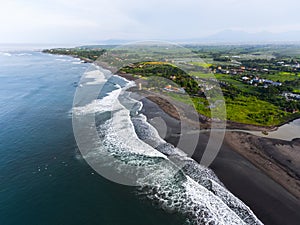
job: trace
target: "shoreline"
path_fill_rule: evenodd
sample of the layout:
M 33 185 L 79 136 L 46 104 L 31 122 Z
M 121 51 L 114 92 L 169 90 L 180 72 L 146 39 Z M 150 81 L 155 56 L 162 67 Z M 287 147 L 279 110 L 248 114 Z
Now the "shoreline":
M 187 118 L 189 117 L 180 118 L 180 114 L 184 113 L 182 109 L 187 107 L 187 105 L 183 103 L 178 104 L 183 108 L 176 108 L 166 100 L 162 98 L 155 96 L 147 96 L 146 98 L 152 102 L 156 104 L 168 115 L 176 120 L 184 119 L 188 124 L 193 125 L 200 123 L 200 127 L 209 132 L 209 128 L 211 127 L 211 121 L 204 116 L 198 113 L 199 121 L 192 121 Z M 237 152 L 242 155 L 256 166 L 265 172 L 276 181 L 280 183 L 284 187 L 292 193 L 299 199 L 300 197 L 300 184 L 299 180 L 293 182 L 293 187 L 296 188 L 296 191 L 287 184 L 291 182 L 287 177 L 285 180 L 290 182 L 283 182 L 276 176 L 268 171 L 266 167 L 262 165 L 261 160 L 258 160 L 254 157 L 250 157 L 249 152 L 241 151 L 239 147 L 242 146 L 246 142 L 241 142 L 240 138 L 234 138 L 240 141 L 239 145 L 235 145 L 233 140 L 229 141 L 232 148 Z M 270 132 L 278 130 L 279 127 L 289 123 L 300 118 L 296 117 L 276 126 L 261 126 L 249 124 L 245 124 L 231 121 L 226 121 L 226 129 L 240 130 L 251 131 L 265 131 Z M 252 134 L 246 133 L 239 131 L 227 131 L 225 139 L 230 139 L 234 134 L 238 134 L 243 137 L 246 136 L 258 139 L 260 138 L 265 139 L 264 137 L 260 137 Z M 265 161 L 272 162 L 278 167 L 277 171 L 286 178 L 286 173 L 291 175 L 292 171 L 281 172 L 286 169 L 284 168 L 273 160 L 271 156 L 269 159 L 266 155 L 264 155 Z M 134 81 L 138 79 L 130 74 L 122 74 L 118 73 L 117 75 L 126 79 L 130 81 Z M 89 63 L 97 65 L 94 61 L 75 55 L 71 55 L 69 56 L 79 58 L 86 63 Z M 254 147 L 250 147 L 251 151 Z M 142 91 L 147 94 L 147 91 Z M 294 184 L 299 184 L 299 188 L 297 185 Z M 299 176 L 300 178 L 300 171 Z M 231 135 L 228 134 L 231 133 Z
M 300 138 L 295 140 L 289 141 L 264 137 L 260 137 L 252 134 L 241 131 L 236 131 L 226 131 L 225 137 L 224 141 L 235 151 L 244 157 L 261 170 L 286 189 L 297 198 L 300 199 L 300 165 L 298 169 L 297 164 L 300 164 Z M 169 116 L 178 121 L 180 121 L 177 110 L 173 107 L 171 107 L 169 102 L 163 105 L 159 97 L 152 97 L 147 96 L 146 99 L 154 103 L 165 113 Z M 188 123 L 192 128 L 197 129 L 193 123 Z M 210 129 L 208 129 L 201 133 L 210 133 Z M 297 151 L 293 151 L 290 149 L 299 149 L 299 154 Z M 200 134 L 197 130 L 192 135 Z M 143 112 L 147 115 L 147 110 Z M 169 109 L 173 110 L 172 112 L 168 111 Z M 184 106 L 184 103 L 180 103 Z
M 226 132 L 225 142 L 222 146 L 220 153 L 210 167 L 211 167 L 227 188 L 250 207 L 255 213 L 265 224 L 280 225 L 284 222 L 288 222 L 288 224 L 297 224 L 300 219 L 300 215 L 297 213 L 300 208 L 299 198 L 297 199 L 289 193 L 294 191 L 292 190 L 287 191 L 287 186 L 276 183 L 276 177 L 272 176 L 261 166 L 255 164 L 254 158 L 248 155 L 244 154 L 245 150 L 241 150 L 242 148 L 236 146 L 232 146 L 233 141 L 229 139 L 234 137 Z M 152 102 L 163 111 L 159 115 L 163 113 L 168 116 L 168 123 L 173 125 L 169 126 L 166 136 L 162 138 L 166 141 L 176 146 L 178 139 L 178 114 L 177 110 L 181 110 L 173 107 L 160 99 L 153 97 L 146 97 L 147 101 Z M 277 130 L 279 126 L 266 127 L 230 122 L 228 127 L 232 129 L 236 128 L 241 129 L 263 131 Z M 198 162 L 201 160 L 203 148 L 209 137 L 209 135 L 205 133 L 201 135 L 195 154 L 191 157 Z M 266 199 L 262 205 L 257 197 L 257 196 L 247 189 L 240 188 L 240 181 L 247 183 L 249 187 L 254 186 L 255 188 L 254 192 L 263 199 Z M 143 113 L 147 118 L 148 122 L 151 122 L 151 113 L 157 114 L 156 110 L 150 109 L 148 112 L 147 108 L 148 104 L 143 101 Z M 137 80 L 132 75 L 124 74 L 115 74 L 131 81 Z M 205 127 L 210 127 L 210 123 L 200 116 L 200 123 Z M 227 157 L 230 157 L 230 162 L 234 161 L 241 169 L 231 164 L 229 169 L 229 163 L 223 159 Z M 280 202 L 280 206 L 275 209 L 271 209 L 274 201 Z M 262 184 L 257 185 L 256 177 L 262 180 Z M 229 177 L 235 173 L 237 181 Z M 268 188 L 275 190 L 275 193 L 268 193 Z M 280 125 L 282 126 L 298 118 L 296 118 Z M 250 180 L 247 173 L 252 174 Z M 193 126 L 193 121 L 189 121 L 191 125 Z M 243 134 L 248 136 L 251 134 Z M 225 157 L 221 156 L 225 153 Z M 294 206 L 290 209 L 290 205 Z
M 287 159 L 284 156 L 274 159 L 272 154 L 270 152 L 279 151 L 276 147 L 276 143 L 280 143 L 284 146 L 293 146 L 295 142 L 300 151 L 300 140 L 285 141 L 277 139 L 273 139 L 264 137 L 260 137 L 253 134 L 243 132 L 238 130 L 252 131 L 265 131 L 269 132 L 278 130 L 279 127 L 289 123 L 300 118 L 296 118 L 285 122 L 278 126 L 260 126 L 248 124 L 244 124 L 230 121 L 226 122 L 226 129 L 237 130 L 238 131 L 226 131 L 224 142 L 232 149 L 259 169 L 269 177 L 280 185 L 297 199 L 300 200 L 300 169 L 295 171 L 287 166 L 284 162 L 286 159 L 290 164 L 293 157 L 297 157 L 297 161 L 293 164 L 300 164 L 300 153 Z M 210 132 L 210 128 L 211 122 L 198 113 L 199 117 L 199 121 L 191 121 L 186 117 L 180 118 L 180 115 L 184 115 L 184 109 L 189 106 L 185 104 L 177 101 L 175 102 L 180 103 L 175 107 L 171 105 L 172 99 L 159 98 L 158 96 L 151 95 L 149 91 L 142 90 L 141 92 L 146 95 L 146 99 L 154 103 L 166 114 L 170 117 L 178 121 L 183 119 L 196 130 L 199 122 L 202 129 L 205 128 L 205 131 Z M 129 74 L 116 74 L 130 81 L 134 81 L 138 79 Z M 253 144 L 258 142 L 259 139 L 261 145 L 253 147 Z M 178 136 L 178 132 L 174 132 L 171 136 Z M 149 114 L 144 110 L 144 113 L 148 119 Z M 200 162 L 199 156 L 195 158 L 195 160 Z M 163 138 L 168 142 L 167 138 Z M 176 145 L 176 143 L 169 142 Z
M 49 51 L 46 50 L 48 49 L 43 49 L 45 50 L 40 51 L 45 54 L 55 55 L 68 56 L 73 58 L 80 59 L 82 61 L 84 62 L 82 63 L 89 63 L 93 64 L 96 62 L 92 60 L 84 57 L 82 57 L 78 55 L 74 55 L 60 54 L 53 53 Z
M 252 124 L 248 124 L 231 121 L 226 120 L 226 128 L 229 129 L 243 130 L 254 131 L 270 132 L 278 130 L 278 128 L 284 125 L 292 122 L 298 119 L 300 119 L 300 115 L 296 117 L 288 119 L 288 120 L 277 125 L 269 126 L 261 126 Z M 65 55 L 63 56 L 67 56 L 80 59 L 81 60 L 85 63 L 89 63 L 94 64 L 94 65 L 103 67 L 103 68 L 111 71 L 111 68 L 107 67 L 106 69 L 106 65 L 97 65 L 96 61 L 76 55 Z M 210 121 L 211 119 L 205 116 L 198 113 L 199 119 L 200 117 L 200 122 L 202 126 L 205 130 L 209 128 L 211 123 Z M 125 74 L 118 73 L 114 74 L 117 75 L 126 79 L 129 81 L 134 81 L 138 79 L 130 74 Z M 167 109 L 165 109 L 162 104 L 163 111 L 164 110 L 168 115 L 169 113 L 172 117 L 174 114 Z M 40 52 L 47 54 L 56 54 L 54 53 L 48 52 L 44 50 Z M 151 100 L 155 101 L 155 98 Z
M 266 138 L 259 137 L 249 134 L 240 134 L 243 132 L 231 131 L 226 133 L 225 140 L 217 157 L 210 167 L 230 191 L 248 205 L 254 212 L 266 225 L 297 224 L 300 220 L 299 210 L 300 210 L 299 194 L 298 199 L 287 190 L 288 187 L 283 184 L 278 184 L 279 179 L 286 181 L 291 178 L 282 178 L 282 173 L 285 176 L 290 176 L 290 171 L 284 171 L 284 165 L 279 166 L 278 162 L 279 155 L 275 161 L 271 153 L 275 151 L 269 146 L 279 144 L 278 140 L 271 139 L 269 145 L 262 145 L 262 147 L 267 147 L 266 151 L 260 147 L 256 147 L 254 152 L 248 152 L 254 149 L 252 146 L 253 139 L 265 141 Z M 147 117 L 147 121 L 152 124 L 150 119 L 158 115 L 166 119 L 168 129 L 166 135 L 161 137 L 166 141 L 176 146 L 180 135 L 178 118 L 178 113 L 174 107 L 166 107 L 167 104 L 156 98 L 146 98 L 142 100 L 143 106 L 142 112 Z M 199 134 L 199 141 L 195 152 L 192 157 L 195 161 L 200 162 L 204 150 L 209 137 L 209 128 L 206 132 Z M 229 126 L 237 126 L 240 130 L 242 125 L 252 131 L 254 127 L 260 131 L 268 129 L 278 129 L 279 126 L 269 127 L 264 127 L 247 124 L 242 124 L 231 122 Z M 274 163 L 279 169 L 280 173 L 276 174 L 273 167 L 266 167 L 268 161 Z M 136 80 L 131 75 L 116 74 L 128 80 Z M 210 123 L 203 118 L 202 124 L 204 127 L 210 128 Z M 297 119 L 297 118 L 281 124 L 281 126 Z M 181 149 L 188 152 L 189 146 L 187 142 L 186 149 Z M 153 103 L 149 109 L 149 101 Z M 297 189 L 297 196 L 300 192 L 299 189 Z M 193 121 L 189 121 L 191 125 L 193 125 Z M 294 184 L 292 188 L 298 188 Z M 285 142 L 286 146 L 291 143 Z M 181 103 L 183 108 L 186 106 Z M 258 150 L 260 154 L 256 154 Z M 95 64 L 95 62 L 88 62 Z M 192 134 L 190 138 L 194 137 Z
M 248 151 L 241 145 L 231 146 L 232 138 L 236 141 L 236 137 L 232 135 L 233 131 L 226 134 L 224 142 L 218 155 L 210 167 L 224 184 L 229 191 L 246 203 L 262 221 L 266 225 L 283 225 L 281 224 L 297 225 L 300 219 L 299 211 L 300 207 L 299 199 L 295 197 L 282 185 L 275 181 L 273 177 L 268 174 L 252 162 L 252 159 L 260 159 L 260 157 L 251 155 L 250 156 L 241 154 Z M 179 133 L 181 129 L 180 125 L 177 120 L 166 113 L 155 103 L 146 98 L 142 100 L 143 104 L 143 108 L 141 112 L 147 117 L 148 122 L 154 126 L 164 140 L 176 146 L 180 137 Z M 199 142 L 192 158 L 198 162 L 200 161 L 209 138 L 209 132 L 199 133 Z M 159 116 L 165 121 L 168 128 L 167 134 L 164 137 L 164 132 L 158 128 L 153 123 L 152 119 Z M 188 152 L 189 146 L 188 142 L 182 150 Z M 195 136 L 189 136 L 191 143 Z M 254 136 L 249 134 L 241 134 L 245 136 Z M 243 141 L 246 138 L 239 138 Z M 270 144 L 274 143 L 271 140 Z
M 298 212 L 300 211 L 300 169 L 296 168 L 300 163 L 300 140 L 285 141 L 256 136 L 252 134 L 235 131 L 228 131 L 226 135 L 220 151 L 210 167 L 229 190 L 249 206 L 262 222 L 266 225 L 280 225 L 284 224 L 297 225 L 300 220 L 300 216 Z M 169 107 L 172 100 L 167 98 L 163 99 L 153 95 L 149 97 L 150 92 L 143 90 L 138 92 L 146 95 L 142 101 L 143 103 L 142 113 L 146 116 L 149 123 L 156 128 L 161 137 L 167 142 L 176 146 L 180 138 L 180 119 L 189 120 L 186 118 L 180 118 L 179 115 L 183 115 L 187 105 L 183 103 L 179 103 L 176 107 Z M 297 119 L 287 121 L 279 126 L 274 126 L 270 127 L 230 122 L 226 126 L 226 128 L 235 129 L 243 129 L 251 131 L 275 131 L 281 126 Z M 192 157 L 195 161 L 200 162 L 205 148 L 209 138 L 209 129 L 202 133 L 198 133 L 199 139 L 196 149 Z M 166 123 L 167 132 L 159 129 L 153 123 L 152 119 L 158 116 L 163 118 Z M 291 154 L 289 158 L 280 152 L 287 146 L 297 147 L 299 151 L 296 155 Z M 205 127 L 210 128 L 210 123 L 199 115 L 200 117 L 201 128 Z M 191 142 L 187 142 L 183 151 L 190 152 L 189 146 L 195 136 L 195 134 L 189 135 Z M 132 75 L 116 74 L 128 80 L 133 81 L 136 80 Z M 291 163 L 297 154 L 298 161 L 293 162 L 293 166 L 286 165 L 285 162 Z M 187 121 L 192 129 L 198 129 L 194 125 L 193 121 Z M 281 144 L 281 148 L 276 147 Z M 293 146 L 294 142 L 298 145 Z M 258 146 L 253 147 L 254 143 Z M 257 140 L 261 141 L 257 144 Z
M 251 124 L 247 124 L 233 121 L 226 120 L 226 128 L 236 130 L 255 131 L 270 132 L 278 130 L 282 125 L 288 124 L 298 119 L 300 119 L 300 115 L 298 115 L 293 118 L 289 118 L 289 119 L 277 125 L 267 126 L 263 126 Z M 152 101 L 159 105 L 160 105 L 164 112 L 165 112 L 176 119 L 179 117 L 173 115 L 177 113 L 178 112 L 170 111 L 170 110 L 168 106 L 168 101 L 165 101 L 167 106 L 166 108 L 164 105 L 161 99 L 155 99 L 155 97 L 151 97 Z M 199 119 L 199 123 L 201 124 L 201 128 L 205 129 L 209 129 L 211 126 L 211 118 L 209 118 L 203 115 L 198 113 Z M 124 74 L 119 73 L 115 74 L 126 79 L 130 81 L 134 81 L 138 79 L 130 74 Z M 143 92 L 147 93 L 147 90 L 143 90 Z M 219 122 L 215 122 L 216 125 Z M 163 97 L 166 98 L 166 96 Z

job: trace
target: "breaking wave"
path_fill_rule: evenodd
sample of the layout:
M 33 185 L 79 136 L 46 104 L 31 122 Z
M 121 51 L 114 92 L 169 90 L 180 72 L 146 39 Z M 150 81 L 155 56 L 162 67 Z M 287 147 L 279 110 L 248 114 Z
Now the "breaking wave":
M 98 136 L 98 140 L 88 140 L 95 143 L 94 147 L 83 153 L 83 157 L 88 161 L 92 161 L 104 168 L 108 167 L 116 173 L 124 177 L 135 180 L 138 186 L 138 194 L 142 197 L 149 199 L 159 207 L 169 212 L 181 213 L 186 219 L 186 223 L 195 225 L 210 224 L 238 225 L 247 224 L 262 224 L 248 207 L 225 188 L 213 171 L 199 164 L 188 156 L 184 152 L 163 140 L 154 127 L 147 122 L 147 118 L 141 113 L 142 103 L 131 98 L 126 90 L 134 84 L 118 76 L 113 76 L 108 79 L 103 72 L 94 70 L 86 73 L 85 81 L 82 87 L 100 84 L 104 85 L 98 98 L 82 106 L 73 107 L 73 116 L 80 118 L 89 115 L 94 115 Z

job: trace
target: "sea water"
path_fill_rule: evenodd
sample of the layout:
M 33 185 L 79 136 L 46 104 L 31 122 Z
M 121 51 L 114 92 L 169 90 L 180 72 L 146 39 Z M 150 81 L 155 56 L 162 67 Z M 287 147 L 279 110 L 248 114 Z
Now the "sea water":
M 141 200 L 136 194 L 136 189 L 111 182 L 96 174 L 82 158 L 75 141 L 73 133 L 71 113 L 74 94 L 81 76 L 90 66 L 70 57 L 45 54 L 33 51 L 0 52 L 0 184 L 0 225 L 36 224 L 51 225 L 55 224 L 68 225 L 96 224 L 111 225 L 151 225 L 182 224 L 184 219 L 177 215 L 166 214 L 163 210 L 152 206 L 151 202 Z
M 0 52 L 0 106 L 0 224 L 65 224 L 142 225 L 153 224 L 157 225 L 178 224 L 261 224 L 249 208 L 225 188 L 212 171 L 198 164 L 187 156 L 179 149 L 166 143 L 160 138 L 155 130 L 140 112 L 142 104 L 131 98 L 126 89 L 133 84 L 116 75 L 106 79 L 103 69 L 94 67 L 91 71 L 91 66 L 71 57 L 45 54 L 32 51 Z M 90 114 L 94 115 L 100 139 L 99 145 L 82 155 L 76 144 L 72 127 L 72 116 L 82 118 Z M 125 186 L 110 181 L 97 174 L 86 162 L 92 159 L 101 165 L 106 163 L 105 159 L 112 156 L 118 159 L 115 164 L 110 160 L 111 169 L 129 176 L 138 174 L 137 179 L 138 187 Z M 82 101 L 80 105 L 73 107 L 73 99 L 76 88 L 91 87 L 100 83 L 107 84 L 97 99 L 90 102 Z M 127 171 L 128 165 L 138 165 L 136 171 Z M 182 169 L 177 165 L 185 165 Z M 85 80 L 79 79 L 83 76 Z M 172 161 L 167 157 L 172 157 Z

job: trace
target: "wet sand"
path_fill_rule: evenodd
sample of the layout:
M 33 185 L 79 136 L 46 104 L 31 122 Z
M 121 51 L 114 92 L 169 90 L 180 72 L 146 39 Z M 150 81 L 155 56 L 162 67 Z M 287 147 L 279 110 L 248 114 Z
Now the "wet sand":
M 249 134 L 238 132 L 229 132 L 226 136 L 226 141 L 230 147 L 253 163 L 256 167 L 263 171 L 275 181 L 281 185 L 297 198 L 300 199 L 300 139 L 296 139 L 291 141 L 287 141 L 275 139 L 265 138 L 260 137 Z
M 300 201 L 285 188 L 277 182 L 274 181 L 274 177 L 269 175 L 274 171 L 269 167 L 269 171 L 258 166 L 253 159 L 259 159 L 262 157 L 256 154 L 242 154 L 248 151 L 249 141 L 254 141 L 256 137 L 253 139 L 247 139 L 249 134 L 245 134 L 239 135 L 239 132 L 227 132 L 223 144 L 217 157 L 210 166 L 229 190 L 247 204 L 264 224 L 269 225 L 298 225 L 300 220 Z M 176 146 L 179 140 L 181 132 L 185 132 L 188 128 L 181 129 L 179 121 L 169 115 L 150 100 L 144 99 L 142 113 L 146 115 L 150 123 L 157 128 L 161 136 L 168 142 Z M 209 138 L 209 131 L 199 134 L 199 141 L 192 157 L 199 162 L 201 159 Z M 273 145 L 279 142 L 274 143 L 271 139 L 264 146 L 264 138 L 261 138 L 258 148 L 267 147 L 272 153 L 272 148 L 269 147 Z M 188 152 L 190 152 L 188 137 L 192 143 L 195 136 L 190 135 L 187 137 L 186 149 L 181 149 Z M 162 118 L 166 124 L 158 124 L 154 122 L 156 117 Z M 284 159 L 283 155 L 277 158 L 281 158 L 283 163 Z M 293 166 L 299 165 L 296 161 Z M 283 143 L 288 145 L 291 143 Z M 280 148 L 284 148 L 283 144 Z M 265 157 L 269 155 L 265 153 Z

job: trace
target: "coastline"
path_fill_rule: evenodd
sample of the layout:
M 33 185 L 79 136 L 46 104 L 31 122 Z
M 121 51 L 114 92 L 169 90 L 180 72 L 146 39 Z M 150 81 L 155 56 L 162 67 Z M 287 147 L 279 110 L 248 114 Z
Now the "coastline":
M 226 125 L 226 129 L 231 129 L 231 131 L 226 131 L 224 143 L 232 150 L 239 154 L 273 180 L 284 188 L 298 200 L 300 199 L 300 167 L 296 167 L 300 164 L 300 140 L 285 141 L 257 136 L 237 130 L 269 132 L 278 130 L 279 127 L 299 118 L 295 118 L 295 119 L 287 121 L 279 126 L 260 126 L 227 121 Z M 144 90 L 138 92 L 144 94 L 147 101 L 143 102 L 146 108 L 150 101 L 156 105 L 166 114 L 177 121 L 184 120 L 195 129 L 203 129 L 209 133 L 211 126 L 211 121 L 199 114 L 199 122 L 191 121 L 188 116 L 185 115 L 188 105 L 177 101 L 176 108 L 169 103 L 173 101 L 166 96 L 162 97 L 151 95 L 151 92 Z M 130 81 L 136 80 L 136 78 L 129 74 L 116 74 Z M 150 114 L 145 109 L 143 112 L 149 120 L 151 117 L 151 111 Z M 181 131 L 171 132 L 169 136 L 175 137 Z M 295 148 L 299 150 L 299 152 L 295 151 L 289 153 L 286 149 Z M 176 145 L 173 141 L 165 138 L 166 141 Z M 194 160 L 200 162 L 201 158 L 197 157 Z M 136 87 L 130 90 L 135 91 Z M 183 114 L 183 118 L 179 116 Z M 199 123 L 201 127 L 197 127 Z M 275 154 L 278 157 L 274 157 Z
M 49 51 L 45 49 L 41 51 L 41 52 L 45 54 L 56 55 L 60 55 L 72 57 L 77 59 L 81 59 L 80 60 L 84 62 L 82 63 L 92 63 L 92 64 L 96 62 L 92 60 L 78 55 L 73 55 L 61 54 L 57 54 Z
M 300 139 L 289 141 L 268 138 L 256 136 L 255 135 L 239 131 L 226 131 L 225 140 L 224 140 L 230 147 L 232 149 L 241 155 L 285 188 L 297 198 L 300 199 L 300 165 L 300 154 Z M 179 120 L 178 113 L 175 108 L 169 107 L 169 103 L 162 107 L 162 103 L 160 99 L 151 96 L 146 98 L 158 106 L 166 114 L 176 120 Z M 143 113 L 148 114 L 146 110 Z M 210 129 L 204 131 L 210 132 Z M 180 103 L 183 105 L 184 108 L 184 103 Z M 168 111 L 170 108 L 172 111 Z M 297 150 L 292 151 L 293 149 Z
M 274 181 L 272 177 L 260 168 L 259 168 L 251 161 L 253 156 L 244 155 L 239 152 L 247 152 L 243 145 L 239 146 L 231 146 L 232 138 L 236 138 L 232 133 L 227 131 L 224 142 L 218 155 L 210 167 L 229 190 L 246 203 L 266 225 L 280 225 L 285 224 L 294 225 L 298 224 L 300 217 L 299 213 L 300 207 L 299 199 L 292 195 L 286 188 Z M 180 130 L 180 125 L 177 120 L 166 113 L 157 105 L 145 97 L 142 101 L 144 106 L 141 112 L 147 117 L 149 123 L 154 126 L 152 119 L 158 116 L 162 117 L 165 121 L 168 128 L 166 135 L 158 129 L 159 132 L 166 141 L 176 146 L 178 142 Z M 199 141 L 195 152 L 192 157 L 196 161 L 200 162 L 204 150 L 209 138 L 209 131 L 199 134 Z M 181 150 L 186 150 L 190 147 L 187 145 Z M 194 136 L 190 136 L 191 142 Z M 243 135 L 249 135 L 241 133 Z
M 298 199 L 293 196 L 282 186 L 275 182 L 281 179 L 282 173 L 276 174 L 272 168 L 264 167 L 264 163 L 271 159 L 270 155 L 259 155 L 256 153 L 250 154 L 246 153 L 252 148 L 246 146 L 247 142 L 247 137 L 252 137 L 255 135 L 245 134 L 239 134 L 242 132 L 227 132 L 224 143 L 219 154 L 211 167 L 228 189 L 248 205 L 265 224 L 279 225 L 287 223 L 296 225 L 300 219 L 298 212 L 300 210 L 299 195 Z M 178 141 L 178 134 L 181 132 L 178 129 L 178 113 L 175 108 L 170 107 L 158 98 L 148 98 L 143 100 L 143 113 L 151 124 L 151 114 L 157 115 L 158 108 L 162 109 L 158 116 L 168 117 L 168 129 L 167 134 L 163 138 L 169 143 L 176 145 Z M 279 127 L 265 127 L 230 122 L 226 128 L 265 131 L 275 130 Z M 196 151 L 192 158 L 199 162 L 201 159 L 203 151 L 209 137 L 209 129 L 207 133 L 199 134 L 200 138 Z M 210 122 L 205 120 L 202 116 L 201 128 L 210 129 Z M 131 75 L 116 74 L 128 80 L 135 80 Z M 152 109 L 149 109 L 150 99 L 156 106 L 151 105 Z M 234 145 L 235 140 L 239 138 L 239 143 Z M 283 170 L 282 166 L 278 166 L 279 170 Z M 284 171 L 285 174 L 289 176 L 289 172 Z M 292 190 L 294 187 L 298 191 L 297 186 L 293 185 Z M 267 161 L 263 161 L 263 157 L 265 157 Z M 284 177 L 285 181 L 290 178 Z M 273 208 L 275 202 L 278 204 Z M 276 145 L 272 140 L 271 144 Z M 192 125 L 194 121 L 189 121 Z M 290 123 L 289 121 L 282 124 Z M 259 147 L 257 150 L 261 150 Z
M 248 124 L 231 121 L 226 120 L 226 128 L 229 129 L 242 130 L 257 131 L 266 132 L 270 132 L 278 130 L 278 128 L 295 120 L 300 119 L 300 115 L 297 116 L 289 119 L 277 125 L 271 126 L 261 126 L 252 124 Z M 168 106 L 166 107 L 163 105 L 168 105 L 168 102 L 166 101 L 167 104 L 163 104 L 160 99 L 155 99 L 155 97 L 152 97 L 151 100 L 152 101 L 159 105 L 163 110 L 165 112 L 176 119 L 178 119 L 178 113 L 171 110 Z M 111 71 L 112 69 L 106 65 L 104 64 L 98 65 L 96 61 L 83 57 L 76 55 L 65 55 L 63 56 L 67 56 L 80 59 L 81 60 L 85 63 L 90 63 L 104 68 Z M 198 113 L 199 118 L 199 122 L 197 121 L 196 123 L 200 123 L 202 129 L 206 129 L 208 130 L 211 126 L 211 119 L 206 117 L 206 116 L 199 114 Z M 117 73 L 115 74 L 126 79 L 129 81 L 134 81 L 139 79 L 130 74 Z M 46 54 L 56 54 L 43 50 L 42 52 Z M 194 123 L 193 121 L 187 121 L 190 122 Z
M 249 147 L 244 139 L 251 139 L 250 144 L 256 141 L 252 140 L 262 140 L 274 143 L 277 140 L 263 140 L 267 138 L 260 137 L 250 134 L 237 131 L 229 131 L 231 132 L 226 132 L 225 141 L 227 141 L 233 150 L 237 152 L 247 159 L 283 186 L 299 199 L 300 197 L 300 181 L 299 183 L 300 172 L 297 172 L 295 177 L 295 172 L 286 169 L 282 163 L 283 160 L 276 161 L 272 158 L 273 157 L 260 150 L 263 148 L 256 146 L 256 151 L 248 151 L 253 150 L 253 146 Z M 198 114 L 199 118 L 199 121 L 191 121 L 188 117 L 180 118 L 180 115 L 184 114 L 184 108 L 189 107 L 183 103 L 179 103 L 179 107 L 176 108 L 165 99 L 154 96 L 146 96 L 147 99 L 154 103 L 168 115 L 176 120 L 183 119 L 192 126 L 200 124 L 201 129 L 207 130 L 209 132 L 211 125 L 210 119 L 202 115 Z M 231 129 L 268 132 L 275 131 L 281 126 L 297 119 L 299 119 L 296 117 L 285 122 L 277 126 L 261 126 L 249 124 L 245 124 L 231 121 L 226 121 L 226 129 Z M 122 77 L 130 81 L 134 81 L 138 79 L 130 74 L 122 74 L 118 73 L 117 75 Z M 69 56 L 81 59 L 85 63 L 91 63 L 97 65 L 95 61 L 76 55 L 69 55 Z M 273 170 L 270 169 L 270 166 L 265 166 L 269 163 L 273 163 Z M 142 91 L 147 95 L 148 95 L 147 91 Z M 236 141 L 240 142 L 237 144 L 234 142 Z M 256 153 L 256 157 L 252 155 Z M 292 183 L 292 187 L 288 184 Z M 275 174 L 274 170 L 278 171 Z M 260 151 L 260 157 L 258 157 L 259 153 Z
M 278 130 L 278 128 L 295 120 L 300 119 L 300 116 L 298 115 L 283 122 L 277 125 L 267 126 L 262 126 L 258 125 L 241 123 L 227 120 L 226 123 L 226 127 L 227 129 L 238 130 L 253 131 L 270 132 Z M 156 98 L 155 96 L 151 97 L 151 101 L 155 102 L 157 104 L 161 107 L 163 111 L 176 119 L 178 119 L 178 115 L 177 114 L 174 110 L 170 110 L 170 106 L 169 108 L 167 99 L 168 100 L 172 101 L 172 99 L 168 99 L 167 96 L 164 95 L 165 103 L 164 105 L 163 100 L 164 99 Z M 199 122 L 201 126 L 201 129 L 210 129 L 211 125 L 211 119 L 203 115 L 199 114 L 198 113 L 199 118 Z M 134 81 L 138 79 L 130 74 L 126 74 L 118 73 L 116 75 L 120 76 L 130 81 Z M 142 91 L 147 94 L 148 92 L 145 90 Z M 215 125 L 219 124 L 215 121 Z M 186 105 L 182 107 L 183 108 L 187 107 L 186 106 Z

